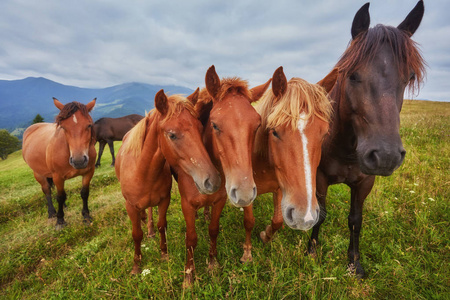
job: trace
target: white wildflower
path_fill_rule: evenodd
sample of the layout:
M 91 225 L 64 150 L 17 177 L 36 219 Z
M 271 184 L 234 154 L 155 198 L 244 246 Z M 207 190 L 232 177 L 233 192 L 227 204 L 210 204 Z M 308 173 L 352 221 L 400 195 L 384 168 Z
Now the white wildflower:
M 149 269 L 144 269 L 142 272 L 142 276 L 145 276 L 151 273 Z

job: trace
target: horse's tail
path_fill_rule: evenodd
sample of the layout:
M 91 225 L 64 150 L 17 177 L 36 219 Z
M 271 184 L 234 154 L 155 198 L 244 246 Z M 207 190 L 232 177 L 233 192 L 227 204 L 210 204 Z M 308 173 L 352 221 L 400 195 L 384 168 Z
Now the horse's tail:
M 127 134 L 123 144 L 122 148 L 123 153 L 130 153 L 137 157 L 140 155 L 145 138 L 148 121 L 148 116 L 137 123 Z

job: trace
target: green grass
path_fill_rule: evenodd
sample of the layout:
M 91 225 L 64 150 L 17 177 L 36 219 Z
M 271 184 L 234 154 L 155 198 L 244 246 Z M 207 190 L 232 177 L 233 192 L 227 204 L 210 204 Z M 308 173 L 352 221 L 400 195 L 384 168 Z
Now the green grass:
M 82 299 L 112 298 L 203 299 L 207 298 L 260 299 L 449 299 L 450 265 L 449 227 L 450 171 L 450 103 L 406 101 L 403 108 L 401 133 L 407 153 L 405 163 L 391 177 L 378 178 L 372 192 L 366 200 L 361 241 L 362 262 L 368 277 L 360 282 L 346 272 L 348 237 L 347 218 L 349 207 L 349 189 L 343 185 L 335 185 L 329 190 L 327 219 L 322 227 L 320 248 L 316 260 L 305 255 L 309 233 L 283 228 L 272 243 L 264 246 L 257 237 L 269 222 L 272 214 L 271 196 L 260 196 L 255 201 L 256 226 L 252 237 L 254 263 L 247 265 L 239 264 L 244 239 L 243 214 L 239 209 L 226 205 L 221 220 L 221 230 L 218 241 L 218 259 L 221 267 L 211 274 L 207 269 L 208 247 L 208 224 L 201 218 L 196 222 L 199 241 L 195 254 L 197 279 L 192 289 L 182 290 L 185 254 L 184 239 L 185 227 L 177 188 L 173 187 L 172 202 L 168 212 L 168 243 L 170 259 L 165 261 L 160 260 L 158 235 L 153 239 L 144 238 L 142 268 L 150 271 L 148 275 L 130 276 L 134 253 L 130 224 L 114 169 L 109 166 L 111 159 L 109 151 L 105 151 L 102 167 L 97 170 L 92 181 L 89 205 L 94 222 L 90 227 L 83 224 L 81 214 L 82 201 L 79 195 L 82 178 L 75 178 L 65 182 L 68 198 L 66 212 L 67 227 L 61 231 L 54 231 L 55 220 L 48 222 L 45 199 L 30 170 L 23 161 L 19 151 L 0 162 L 0 299 Z

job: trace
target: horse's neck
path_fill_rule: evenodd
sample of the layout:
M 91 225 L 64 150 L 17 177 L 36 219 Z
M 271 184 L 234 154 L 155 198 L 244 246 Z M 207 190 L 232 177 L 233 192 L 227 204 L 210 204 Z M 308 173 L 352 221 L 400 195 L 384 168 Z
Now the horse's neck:
M 352 160 L 352 158 L 356 153 L 354 141 L 355 134 L 350 120 L 346 118 L 343 103 L 345 95 L 341 95 L 345 91 L 340 89 L 339 81 L 335 88 L 329 93 L 333 101 L 333 115 L 331 120 L 329 134 L 322 147 L 323 151 L 323 155 L 335 156 L 337 157 L 342 156 L 348 159 Z
M 255 140 L 255 145 L 254 150 L 252 156 L 252 164 L 255 183 L 257 187 L 258 195 L 270 192 L 274 192 L 279 186 L 277 180 L 274 166 L 270 162 L 268 148 L 268 143 L 267 132 L 260 128 L 257 132 Z
M 159 136 L 158 127 L 159 120 L 156 118 L 152 118 L 149 122 L 148 129 L 146 133 L 141 152 L 139 160 L 140 160 L 140 168 L 146 169 L 147 172 L 154 174 L 158 173 L 162 171 L 166 162 L 166 160 L 159 146 L 159 142 L 158 140 Z

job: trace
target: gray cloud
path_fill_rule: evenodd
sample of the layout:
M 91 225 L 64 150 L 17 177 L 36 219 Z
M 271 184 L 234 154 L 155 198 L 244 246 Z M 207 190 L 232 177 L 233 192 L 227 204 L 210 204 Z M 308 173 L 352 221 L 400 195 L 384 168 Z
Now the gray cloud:
M 335 64 L 350 40 L 350 28 L 354 14 L 365 1 L 333 1 L 329 0 L 309 1 L 282 0 L 278 1 L 118 1 L 60 1 L 56 0 L 28 1 L 3 0 L 0 4 L 0 79 L 16 79 L 32 76 L 41 76 L 66 84 L 87 87 L 104 87 L 127 82 L 136 81 L 154 84 L 174 84 L 194 88 L 204 85 L 204 75 L 210 65 L 215 64 L 220 76 L 238 76 L 248 80 L 252 86 L 267 81 L 277 67 L 283 64 L 287 77 L 301 77 L 313 82 L 320 80 Z M 416 98 L 450 101 L 450 22 L 445 14 L 450 8 L 450 4 L 443 0 L 425 1 L 426 11 L 422 24 L 413 38 L 420 44 L 429 66 L 427 82 Z M 418 1 L 412 0 L 395 1 L 372 1 L 370 9 L 372 25 L 380 23 L 396 26 L 402 21 Z

